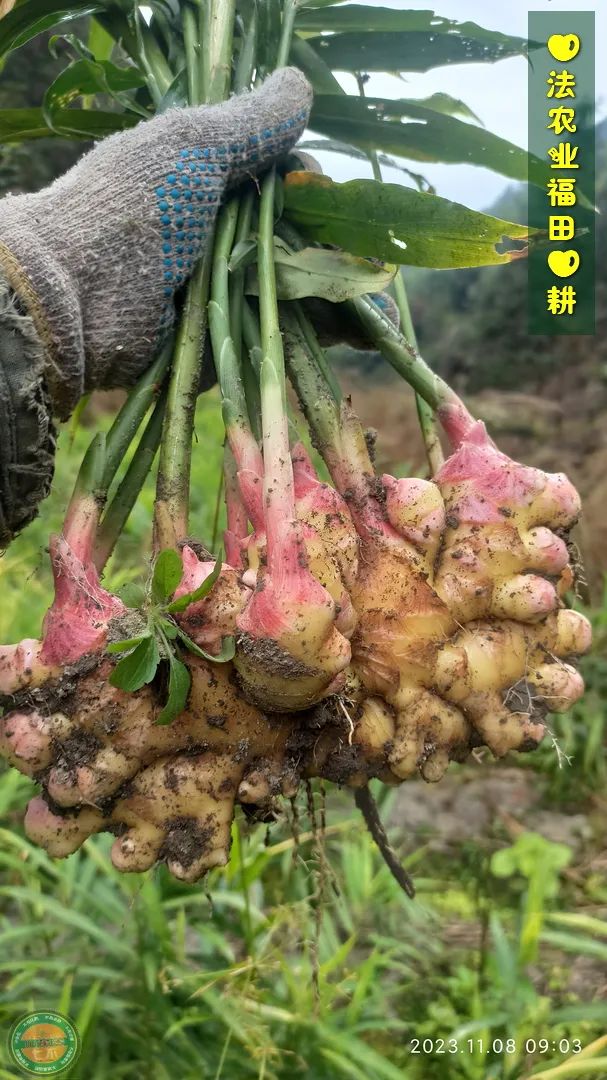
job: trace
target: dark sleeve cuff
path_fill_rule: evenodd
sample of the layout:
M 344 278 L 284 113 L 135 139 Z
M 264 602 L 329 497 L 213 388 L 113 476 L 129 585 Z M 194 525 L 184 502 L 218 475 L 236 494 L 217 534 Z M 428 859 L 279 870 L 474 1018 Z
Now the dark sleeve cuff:
M 24 313 L 13 290 L 4 276 L 0 273 L 0 549 L 6 548 L 10 542 L 38 513 L 38 505 L 49 493 L 53 475 L 56 436 L 51 414 L 51 404 L 44 376 L 44 349 L 30 316 Z

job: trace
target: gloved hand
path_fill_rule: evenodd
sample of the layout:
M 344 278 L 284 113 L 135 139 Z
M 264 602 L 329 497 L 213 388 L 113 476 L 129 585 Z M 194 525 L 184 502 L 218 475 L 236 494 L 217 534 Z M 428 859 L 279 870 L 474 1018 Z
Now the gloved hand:
M 233 98 L 217 106 L 171 110 L 124 133 L 111 136 L 85 155 L 70 172 L 36 195 L 6 196 L 0 203 L 0 288 L 9 285 L 10 327 L 0 318 L 0 358 L 17 350 L 30 375 L 28 395 L 5 393 L 0 379 L 0 548 L 35 515 L 37 502 L 50 484 L 49 419 L 39 425 L 34 447 L 30 427 L 39 414 L 38 403 L 49 396 L 51 413 L 64 420 L 86 390 L 131 385 L 153 359 L 159 342 L 174 318 L 173 298 L 177 289 L 187 280 L 210 235 L 222 197 L 229 188 L 267 168 L 297 141 L 307 122 L 312 94 L 306 78 L 295 68 L 286 68 L 271 75 L 260 89 Z M 35 489 L 20 482 L 23 449 L 27 442 L 30 461 L 39 449 L 40 479 Z

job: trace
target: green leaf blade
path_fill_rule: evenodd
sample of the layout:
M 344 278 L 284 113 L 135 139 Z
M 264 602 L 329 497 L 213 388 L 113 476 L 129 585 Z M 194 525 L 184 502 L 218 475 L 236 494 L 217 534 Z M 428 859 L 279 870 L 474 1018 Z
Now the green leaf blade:
M 446 115 L 461 117 L 483 126 L 482 122 L 478 115 L 463 101 L 443 92 L 436 92 L 428 97 L 418 100 L 421 106 Z
M 275 262 L 278 295 L 280 300 L 294 300 L 311 296 L 323 298 L 336 304 L 355 297 L 384 290 L 391 282 L 396 272 L 396 267 L 390 264 L 383 266 L 342 251 L 307 248 L 295 253 L 288 252 L 281 245 L 276 245 Z M 259 283 L 257 267 L 248 274 L 246 290 L 248 294 L 259 295 Z
M 145 590 L 142 585 L 135 582 L 128 582 L 119 589 L 118 595 L 128 609 L 137 609 L 144 606 L 146 595 Z
M 133 693 L 152 681 L 155 675 L 160 659 L 158 647 L 155 637 L 150 635 L 144 638 L 128 656 L 118 662 L 111 675 L 109 681 L 111 685 L 126 692 Z
M 528 48 L 540 48 L 541 43 L 487 29 L 471 21 L 463 22 L 438 15 L 432 10 L 399 9 L 394 7 L 372 7 L 367 4 L 349 4 L 342 8 L 332 6 L 322 11 L 303 10 L 298 13 L 296 23 L 297 29 L 313 32 L 353 33 L 358 32 L 372 34 L 379 32 L 396 33 L 421 33 L 434 36 L 441 35 L 471 39 L 477 42 L 499 46 L 510 55 L 527 52 Z M 319 4 L 305 4 L 304 8 L 319 8 Z
M 0 20 L 0 58 L 11 50 L 19 48 L 36 35 L 70 20 L 92 14 L 102 9 L 103 5 L 92 0 L 72 0 L 69 6 L 59 0 L 25 0 L 25 2 L 18 4 Z
M 346 2 L 343 0 L 303 0 L 302 7 L 312 9 L 323 8 Z
M 475 165 L 490 169 L 511 179 L 533 183 L 543 188 L 551 175 L 551 170 L 546 162 L 483 128 L 411 99 L 357 98 L 345 95 L 332 94 L 315 96 L 309 127 L 323 135 L 354 145 L 368 152 L 380 150 L 417 161 Z
M 182 596 L 171 602 L 166 608 L 167 612 L 172 614 L 183 612 L 192 604 L 206 597 L 211 591 L 221 572 L 223 563 L 221 555 L 217 560 L 213 569 L 197 589 Z
M 291 47 L 291 62 L 304 72 L 311 83 L 315 93 L 336 94 L 344 93 L 341 86 L 330 69 L 316 50 L 305 40 L 295 34 Z
M 527 52 L 527 41 L 498 34 L 494 36 L 471 23 L 458 24 L 461 28 L 459 33 L 438 33 L 434 31 L 382 30 L 371 32 L 367 28 L 357 31 L 331 34 L 307 39 L 308 43 L 332 71 L 362 72 L 425 72 L 445 65 L 494 62 Z M 343 8 L 344 14 L 351 9 Z M 409 13 L 391 13 L 404 15 Z
M 173 621 L 166 618 L 161 618 L 160 623 L 161 631 L 168 640 L 175 640 L 178 635 L 178 627 Z
M 170 599 L 179 585 L 183 575 L 183 567 L 181 557 L 173 548 L 167 548 L 158 555 L 154 565 L 151 587 L 152 597 L 156 603 L 161 603 Z
M 101 93 L 113 96 L 125 109 L 131 105 L 125 92 L 142 87 L 146 83 L 141 72 L 133 66 L 120 68 L 108 61 L 100 62 L 82 58 L 73 62 L 59 74 L 45 92 L 42 109 L 45 119 L 50 128 L 55 128 L 55 116 L 70 105 L 78 97 L 95 95 Z
M 109 654 L 115 654 L 132 650 L 150 635 L 146 633 L 130 638 L 108 644 L 105 651 Z
M 155 721 L 158 726 L 167 726 L 185 709 L 191 685 L 191 677 L 188 669 L 184 663 L 176 658 L 173 654 L 169 654 L 169 661 L 170 666 L 168 699 Z
M 235 654 L 236 648 L 235 638 L 232 636 L 225 637 L 222 642 L 222 648 L 218 654 L 211 654 L 200 648 L 179 626 L 178 631 L 178 635 L 189 651 L 206 660 L 216 663 L 226 663 L 232 660 Z
M 495 247 L 506 237 L 515 240 L 528 240 L 535 230 L 487 215 L 434 195 L 396 185 L 367 180 L 353 180 L 339 185 L 326 177 L 307 173 L 290 173 L 285 181 L 285 207 L 289 217 L 305 233 L 319 243 L 335 245 L 358 256 L 373 251 L 377 258 L 402 264 L 441 269 L 500 264 L 521 256 L 521 251 L 499 254 Z
M 47 125 L 42 108 L 18 108 L 0 110 L 0 143 L 14 143 L 36 138 L 47 138 L 54 135 L 77 139 L 94 140 L 101 139 L 115 132 L 125 130 L 137 123 L 137 117 L 132 114 L 111 113 L 100 110 L 65 108 L 55 110 L 52 130 Z

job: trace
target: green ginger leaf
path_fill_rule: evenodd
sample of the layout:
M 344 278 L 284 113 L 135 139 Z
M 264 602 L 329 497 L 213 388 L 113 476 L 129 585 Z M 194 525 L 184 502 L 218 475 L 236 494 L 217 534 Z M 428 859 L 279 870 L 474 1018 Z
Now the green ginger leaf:
M 191 684 L 191 677 L 189 671 L 183 662 L 175 657 L 173 653 L 169 653 L 169 689 L 167 701 L 155 722 L 160 726 L 165 726 L 171 723 L 185 708 Z
M 137 117 L 133 114 L 112 113 L 99 110 L 67 108 L 55 110 L 52 129 L 48 128 L 42 108 L 19 108 L 0 110 L 0 143 L 13 143 L 35 138 L 47 138 L 53 135 L 77 139 L 94 140 L 101 139 L 112 133 L 124 130 L 138 122 Z
M 183 567 L 181 558 L 175 549 L 167 548 L 160 553 L 155 561 L 151 586 L 152 598 L 157 603 L 161 603 L 170 599 L 177 588 L 183 575 Z
M 134 692 L 152 681 L 156 673 L 160 658 L 157 642 L 154 636 L 150 635 L 143 638 L 132 652 L 118 662 L 111 675 L 109 681 L 111 685 L 130 693 Z
M 478 115 L 468 106 L 461 99 L 457 99 L 446 93 L 437 92 L 425 98 L 418 99 L 418 104 L 424 107 L 446 115 L 463 117 L 480 125 L 484 126 L 482 121 Z
M 119 597 L 126 606 L 131 609 L 137 609 L 143 607 L 146 597 L 145 589 L 141 584 L 131 582 L 123 584 L 118 593 Z
M 143 86 L 145 82 L 143 74 L 135 67 L 119 67 L 108 61 L 99 62 L 83 58 L 72 62 L 65 70 L 60 73 L 46 91 L 42 107 L 45 120 L 50 128 L 55 128 L 55 118 L 75 100 L 79 97 L 101 93 L 111 96 L 124 108 L 129 110 L 133 108 L 133 102 L 125 92 Z M 135 106 L 134 111 L 140 114 L 147 115 L 145 110 Z
M 73 19 L 91 14 L 100 9 L 102 5 L 91 0 L 70 0 L 69 5 L 59 0 L 25 0 L 19 3 L 0 20 L 0 57 L 12 50 L 19 48 L 36 35 Z
M 298 35 L 294 35 L 291 46 L 291 61 L 303 71 L 313 86 L 315 93 L 330 94 L 339 94 L 343 93 L 342 87 L 330 69 L 324 62 L 318 51 L 311 47 L 308 42 Z
M 131 638 L 122 640 L 108 644 L 105 651 L 110 654 L 115 654 L 128 651 L 133 649 L 150 636 L 149 632 L 146 632 Z
M 232 636 L 228 636 L 223 639 L 221 651 L 217 654 L 212 654 L 208 653 L 197 645 L 179 626 L 177 632 L 180 638 L 189 650 L 196 655 L 207 660 L 217 663 L 225 663 L 231 661 L 235 654 L 235 638 Z
M 320 8 L 324 8 L 342 3 L 345 1 L 343 0 L 302 0 L 302 7 L 314 9 Z
M 345 252 L 311 247 L 291 254 L 279 242 L 275 246 L 275 262 L 278 297 L 283 300 L 294 300 L 310 296 L 323 298 L 336 303 L 372 292 L 380 292 L 390 284 L 396 273 L 396 266 L 389 264 L 381 265 Z M 248 273 L 246 293 L 259 295 L 259 280 L 256 266 Z
M 436 29 L 402 29 L 411 15 L 422 16 L 429 12 L 400 12 L 383 8 L 385 29 L 370 29 L 373 9 L 365 5 L 359 9 L 366 24 L 354 31 L 339 32 L 308 38 L 307 42 L 332 71 L 369 72 L 424 72 L 440 66 L 469 63 L 490 63 L 518 55 L 526 55 L 529 48 L 540 48 L 541 43 L 486 30 L 473 23 L 452 23 L 448 32 L 439 33 Z M 353 21 L 349 14 L 354 8 L 347 7 L 333 14 L 342 17 L 342 22 Z M 383 9 L 376 9 L 374 15 L 379 15 Z
M 308 31 L 342 33 L 347 32 L 351 33 L 362 32 L 370 36 L 378 32 L 415 34 L 420 33 L 431 35 L 435 40 L 438 35 L 444 35 L 450 39 L 457 38 L 502 48 L 504 55 L 514 55 L 526 52 L 528 47 L 542 47 L 540 42 L 529 42 L 525 39 L 487 29 L 473 22 L 463 22 L 438 15 L 432 10 L 403 9 L 399 7 L 372 7 L 368 4 L 351 4 L 342 8 L 332 7 L 321 12 L 303 10 L 297 14 L 297 28 Z M 496 59 L 492 54 L 487 59 Z
M 178 598 L 167 605 L 166 611 L 172 614 L 185 611 L 190 605 L 202 599 L 209 594 L 220 574 L 222 566 L 222 559 L 221 555 L 217 560 L 213 569 L 197 589 Z
M 429 193 L 422 193 L 406 187 L 369 180 L 354 180 L 339 185 L 323 175 L 290 172 L 285 179 L 285 207 L 289 217 L 303 232 L 314 240 L 360 255 L 373 251 L 378 258 L 397 263 L 435 268 L 469 267 L 504 263 L 520 257 L 520 251 L 499 254 L 495 247 L 506 237 L 515 240 L 526 240 L 538 231 L 478 212 Z
M 94 18 L 90 18 L 87 46 L 92 56 L 98 61 L 109 60 L 115 47 L 115 40 L 100 23 Z
M 315 95 L 309 126 L 315 131 L 369 151 L 381 150 L 417 161 L 476 165 L 490 169 L 511 179 L 533 183 L 543 188 L 552 174 L 549 165 L 538 157 L 475 124 L 466 122 L 433 107 L 426 101 L 411 99 L 361 98 L 340 94 Z

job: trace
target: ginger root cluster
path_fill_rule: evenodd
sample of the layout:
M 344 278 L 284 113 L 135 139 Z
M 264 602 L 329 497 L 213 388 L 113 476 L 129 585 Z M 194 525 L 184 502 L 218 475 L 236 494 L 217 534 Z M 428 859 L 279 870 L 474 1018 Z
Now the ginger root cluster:
M 487 745 L 495 756 L 534 749 L 543 737 L 547 712 L 568 710 L 584 689 L 574 661 L 591 646 L 588 620 L 564 605 L 573 580 L 565 537 L 579 515 L 579 498 L 567 478 L 519 465 L 498 451 L 482 426 L 447 410 L 441 418 L 453 450 L 433 481 L 375 476 L 361 427 L 348 403 L 343 403 L 339 441 L 321 447 L 335 486 L 322 482 L 302 444 L 291 448 L 296 518 L 277 522 L 251 510 L 255 473 L 236 469 L 234 497 L 244 498 L 245 512 L 229 514 L 228 559 L 209 594 L 174 616 L 176 623 L 212 658 L 228 635 L 236 639 L 234 660 L 222 664 L 175 645 L 192 681 L 184 711 L 166 727 L 157 723 L 166 695 L 166 662 L 161 662 L 154 680 L 132 694 L 111 685 L 109 678 L 118 657 L 107 654 L 107 644 L 124 638 L 137 615 L 104 589 L 91 559 L 91 535 L 77 515 L 51 544 L 56 598 L 45 619 L 42 639 L 0 649 L 0 691 L 5 711 L 0 723 L 0 752 L 12 766 L 39 782 L 40 792 L 29 804 L 25 822 L 28 836 L 58 858 L 72 853 L 92 834 L 108 830 L 116 836 L 111 859 L 121 871 L 143 871 L 163 859 L 174 876 L 189 882 L 228 860 L 235 804 L 245 805 L 249 816 L 266 817 L 282 796 L 294 796 L 302 779 L 317 777 L 358 788 L 374 777 L 393 785 L 419 774 L 427 781 L 439 781 L 451 760 L 462 761 L 476 746 Z M 191 593 L 213 571 L 214 563 L 183 543 L 183 579 L 175 595 Z M 268 555 L 278 531 L 283 559 Z

